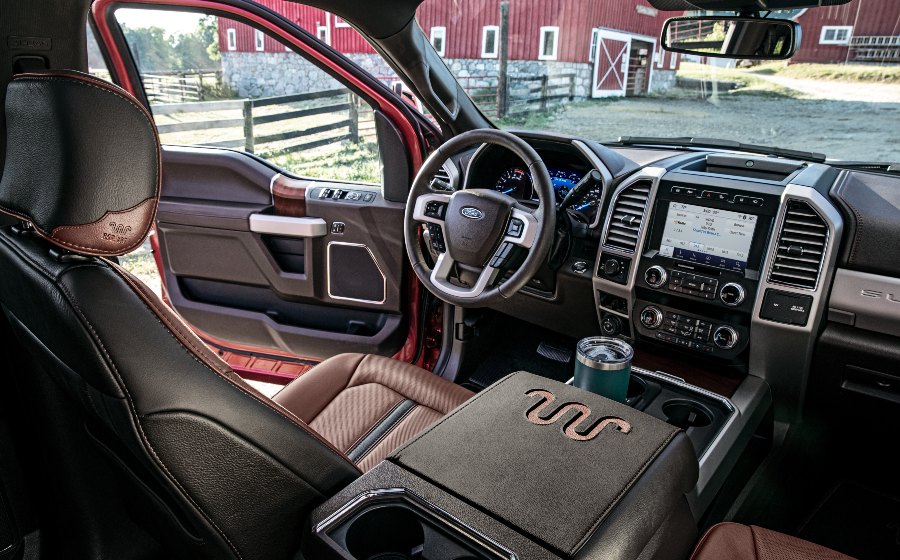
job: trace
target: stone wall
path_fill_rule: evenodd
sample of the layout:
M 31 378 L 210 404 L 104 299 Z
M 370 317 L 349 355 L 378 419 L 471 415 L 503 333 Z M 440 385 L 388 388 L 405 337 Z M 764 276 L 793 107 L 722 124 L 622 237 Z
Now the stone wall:
M 340 84 L 314 65 L 295 53 L 222 52 L 223 81 L 240 97 L 262 97 L 314 92 L 340 88 Z M 552 77 L 575 74 L 574 100 L 582 100 L 590 97 L 593 65 L 589 63 L 582 63 L 555 61 L 517 61 L 509 61 L 508 72 L 513 81 L 517 76 L 527 77 L 547 75 Z M 467 89 L 495 87 L 499 61 L 495 59 L 448 59 L 447 63 L 453 73 Z M 346 55 L 372 75 L 389 81 L 396 75 L 379 54 L 350 54 Z M 652 91 L 662 91 L 675 85 L 675 72 L 671 70 L 654 68 Z

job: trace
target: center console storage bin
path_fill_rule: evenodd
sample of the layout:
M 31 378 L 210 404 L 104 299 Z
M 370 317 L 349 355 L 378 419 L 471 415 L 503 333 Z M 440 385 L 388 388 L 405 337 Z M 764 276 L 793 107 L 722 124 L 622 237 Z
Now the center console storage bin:
M 351 528 L 339 520 L 342 508 L 347 522 L 360 516 L 359 502 L 364 494 L 375 495 L 388 489 L 404 488 L 438 511 L 453 511 L 450 524 L 460 524 L 482 541 L 496 544 L 520 558 L 604 558 L 617 559 L 686 558 L 696 537 L 696 527 L 685 498 L 697 481 L 697 460 L 690 442 L 681 429 L 629 407 L 564 384 L 519 371 L 489 387 L 416 438 L 314 513 L 316 532 L 333 546 Z M 478 547 L 469 546 L 473 554 L 461 557 L 492 558 L 508 556 L 477 553 Z M 431 558 L 420 552 L 394 558 Z M 343 554 L 344 558 L 367 560 L 371 557 Z

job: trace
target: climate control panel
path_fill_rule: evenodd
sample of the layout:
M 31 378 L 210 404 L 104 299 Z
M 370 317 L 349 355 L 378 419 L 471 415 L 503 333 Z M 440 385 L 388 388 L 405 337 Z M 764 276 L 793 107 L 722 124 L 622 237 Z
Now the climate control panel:
M 635 307 L 635 320 L 636 330 L 642 335 L 660 342 L 674 345 L 683 349 L 723 358 L 734 358 L 747 347 L 749 333 L 746 327 L 717 319 L 699 316 L 654 303 L 639 300 Z
M 643 282 L 638 284 L 653 289 L 702 299 L 718 305 L 734 308 L 750 307 L 743 305 L 747 298 L 748 293 L 755 288 L 755 281 L 741 280 L 733 278 L 722 278 L 718 276 L 697 271 L 691 271 L 676 267 L 668 268 L 658 264 L 654 264 L 644 269 L 642 275 Z M 750 284 L 745 288 L 744 283 Z

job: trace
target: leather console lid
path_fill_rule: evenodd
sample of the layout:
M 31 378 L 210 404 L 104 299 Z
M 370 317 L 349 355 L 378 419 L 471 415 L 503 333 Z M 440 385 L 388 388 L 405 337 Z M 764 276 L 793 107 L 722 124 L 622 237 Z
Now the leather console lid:
M 573 557 L 590 540 L 592 549 L 604 528 L 620 527 L 621 517 L 629 516 L 634 525 L 655 531 L 646 511 L 664 510 L 692 488 L 697 476 L 697 461 L 689 441 L 679 429 L 629 407 L 567 385 L 521 371 L 497 382 L 402 448 L 389 459 L 502 520 L 566 557 Z

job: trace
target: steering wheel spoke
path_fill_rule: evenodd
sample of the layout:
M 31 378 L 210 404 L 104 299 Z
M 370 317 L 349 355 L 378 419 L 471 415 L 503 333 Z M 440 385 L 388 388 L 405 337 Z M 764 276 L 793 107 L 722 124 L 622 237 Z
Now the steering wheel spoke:
M 462 299 L 473 299 L 482 295 L 494 282 L 500 273 L 501 269 L 490 265 L 483 268 L 474 284 L 470 287 L 463 287 L 451 282 L 449 277 L 454 273 L 455 262 L 449 253 L 445 252 L 440 254 L 432 271 L 430 278 L 433 283 L 446 293 Z
M 445 222 L 444 220 L 451 196 L 444 194 L 431 193 L 422 195 L 416 199 L 413 214 L 413 219 L 417 221 L 436 224 L 443 227 Z

